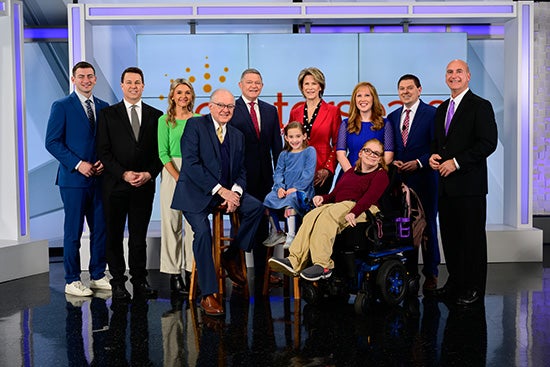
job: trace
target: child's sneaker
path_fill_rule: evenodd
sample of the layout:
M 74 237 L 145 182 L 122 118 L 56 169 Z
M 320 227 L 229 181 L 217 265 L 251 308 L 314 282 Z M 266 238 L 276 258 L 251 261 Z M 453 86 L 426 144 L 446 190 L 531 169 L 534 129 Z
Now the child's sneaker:
M 303 270 L 300 274 L 301 277 L 309 281 L 316 281 L 321 279 L 325 279 L 329 278 L 332 274 L 332 269 L 324 268 L 322 266 L 318 265 L 313 265 Z
M 295 237 L 295 235 L 291 234 L 287 234 L 286 236 L 286 240 L 283 246 L 283 249 L 289 249 L 290 246 Z
M 286 236 L 284 232 L 280 231 L 276 232 L 272 232 L 267 239 L 263 241 L 263 245 L 267 247 L 272 247 L 276 245 L 285 243 L 286 239 Z

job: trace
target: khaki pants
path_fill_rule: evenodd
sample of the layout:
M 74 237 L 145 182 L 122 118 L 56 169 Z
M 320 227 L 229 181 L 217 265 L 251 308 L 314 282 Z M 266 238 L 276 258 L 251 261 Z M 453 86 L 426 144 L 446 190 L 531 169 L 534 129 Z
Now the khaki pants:
M 326 204 L 314 209 L 306 214 L 296 236 L 289 249 L 289 259 L 294 270 L 300 271 L 307 267 L 309 259 L 311 258 L 312 263 L 330 269 L 334 268 L 334 264 L 331 258 L 333 246 L 336 235 L 349 226 L 345 217 L 356 204 L 352 201 L 345 201 L 343 202 Z M 357 223 L 366 222 L 366 214 L 363 213 L 356 218 Z M 378 207 L 372 206 L 369 210 L 374 213 L 378 211 Z
M 160 196 L 161 236 L 160 272 L 172 274 L 180 274 L 182 268 L 183 260 L 185 260 L 184 266 L 185 270 L 191 272 L 194 258 L 193 255 L 193 233 L 191 227 L 188 222 L 183 220 L 182 211 L 171 209 L 172 200 L 176 185 L 176 181 L 164 167 L 161 173 Z M 172 158 L 172 163 L 176 166 L 178 170 L 181 168 L 181 158 Z M 182 233 L 182 224 L 185 223 L 184 233 Z M 183 239 L 183 249 L 182 246 L 182 237 Z

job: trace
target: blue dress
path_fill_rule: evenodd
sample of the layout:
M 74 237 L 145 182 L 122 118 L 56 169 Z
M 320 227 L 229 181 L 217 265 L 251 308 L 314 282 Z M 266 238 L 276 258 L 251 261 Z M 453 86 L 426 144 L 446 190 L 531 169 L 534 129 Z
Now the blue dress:
M 347 132 L 348 122 L 347 118 L 343 120 L 339 130 L 338 141 L 337 139 L 336 150 L 341 150 L 348 151 L 348 159 L 351 165 L 354 166 L 358 158 L 358 153 L 366 141 L 375 138 L 379 140 L 384 146 L 384 151 L 394 151 L 394 146 L 393 129 L 391 123 L 384 117 L 384 128 L 377 130 L 372 130 L 373 123 L 369 122 L 362 122 L 361 129 L 359 134 Z
M 279 156 L 276 169 L 274 173 L 274 184 L 271 192 L 266 197 L 264 201 L 264 206 L 273 209 L 279 209 L 287 207 L 291 207 L 295 209 L 299 215 L 305 215 L 303 201 L 304 197 L 310 200 L 314 195 L 313 183 L 316 165 L 316 152 L 314 148 L 310 146 L 300 152 L 295 153 L 284 150 Z M 279 188 L 287 189 L 295 187 L 298 191 L 291 194 L 283 198 L 278 197 L 277 192 Z

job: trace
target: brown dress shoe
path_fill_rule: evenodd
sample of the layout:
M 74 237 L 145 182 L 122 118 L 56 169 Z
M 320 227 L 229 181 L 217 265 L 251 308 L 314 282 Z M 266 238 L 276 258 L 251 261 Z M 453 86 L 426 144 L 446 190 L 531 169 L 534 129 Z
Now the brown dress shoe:
M 437 289 L 438 279 L 437 277 L 432 275 L 433 276 L 427 276 L 424 282 L 423 287 L 423 291 L 433 292 L 434 291 Z
M 229 277 L 233 282 L 240 286 L 244 286 L 246 282 L 239 263 L 236 259 L 229 259 L 222 255 L 221 259 L 221 263 L 224 269 L 226 270 Z
M 224 315 L 224 312 L 223 308 L 215 296 L 215 295 L 212 294 L 205 297 L 203 297 L 200 303 L 200 307 L 202 308 L 206 315 L 213 316 L 220 316 Z

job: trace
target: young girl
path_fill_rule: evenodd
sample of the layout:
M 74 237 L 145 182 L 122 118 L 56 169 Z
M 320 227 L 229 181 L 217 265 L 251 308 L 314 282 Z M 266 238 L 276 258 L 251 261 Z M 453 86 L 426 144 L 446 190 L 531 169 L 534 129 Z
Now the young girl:
M 302 124 L 294 121 L 287 124 L 284 130 L 285 145 L 283 152 L 279 156 L 276 169 L 274 173 L 274 184 L 272 190 L 265 198 L 264 204 L 269 210 L 271 224 L 272 228 L 270 236 L 264 241 L 264 245 L 269 247 L 284 243 L 284 248 L 288 248 L 295 236 L 296 224 L 296 215 L 304 216 L 304 201 L 312 198 L 314 194 L 313 182 L 316 165 L 316 150 L 312 147 L 308 147 L 306 131 Z M 288 232 L 286 237 L 280 226 L 277 209 L 286 209 L 284 214 L 287 219 Z
M 389 183 L 386 165 L 384 159 L 384 147 L 378 139 L 371 139 L 365 143 L 359 151 L 357 162 L 354 169 L 347 170 L 329 195 L 314 196 L 313 201 L 316 208 L 309 212 L 304 218 L 295 240 L 289 250 L 289 258 L 271 258 L 268 263 L 272 270 L 295 276 L 298 274 L 306 280 L 313 281 L 330 277 L 334 264 L 331 258 L 332 248 L 336 235 L 348 226 L 356 226 L 357 223 L 366 221 L 365 211 L 378 212 L 377 203 Z M 310 261 L 314 264 L 306 268 Z

